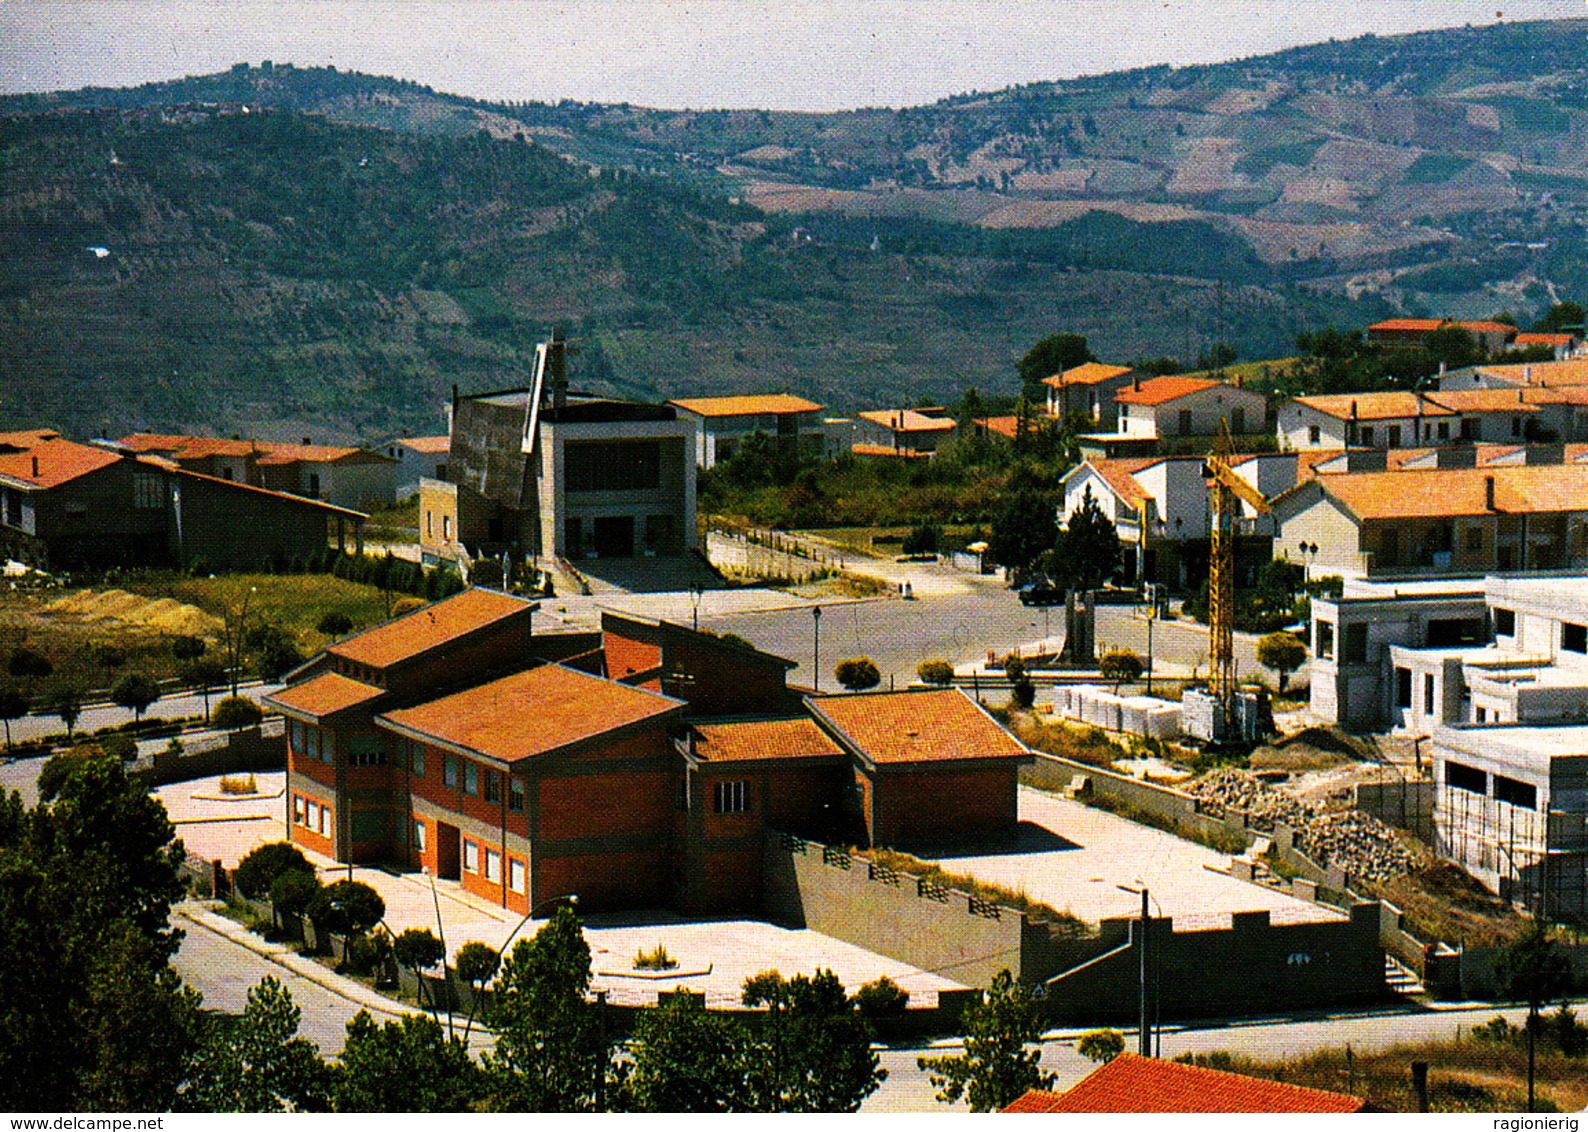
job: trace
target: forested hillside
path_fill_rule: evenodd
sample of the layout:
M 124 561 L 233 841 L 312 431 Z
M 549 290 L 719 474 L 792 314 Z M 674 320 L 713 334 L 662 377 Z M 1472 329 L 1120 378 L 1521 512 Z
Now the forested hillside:
M 1298 331 L 1365 323 L 1390 312 L 1531 315 L 1588 289 L 1588 20 L 1332 43 L 1214 67 L 1147 70 L 955 98 L 923 108 L 830 114 L 686 112 L 584 104 L 484 104 L 411 84 L 324 69 L 254 66 L 142 88 L 0 98 L 0 416 L 10 425 L 51 424 L 80 433 L 175 426 L 327 437 L 434 428 L 446 393 L 519 383 L 535 341 L 560 320 L 579 338 L 578 381 L 638 396 L 792 388 L 841 409 L 1014 390 L 1014 360 L 1046 333 L 1077 330 L 1106 358 L 1172 355 L 1188 365 L 1221 341 L 1247 359 L 1290 353 Z

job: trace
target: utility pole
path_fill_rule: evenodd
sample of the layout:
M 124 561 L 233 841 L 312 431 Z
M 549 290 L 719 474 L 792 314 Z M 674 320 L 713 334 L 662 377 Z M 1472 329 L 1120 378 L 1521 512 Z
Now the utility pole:
M 813 689 L 819 693 L 820 675 L 819 644 L 819 629 L 822 609 L 818 604 L 812 607 L 813 625 Z
M 1139 957 L 1139 1054 L 1144 1057 L 1152 1057 L 1151 1028 L 1148 1010 L 1147 949 L 1147 937 L 1149 920 L 1148 891 L 1145 884 L 1141 891 L 1142 900 L 1140 925 L 1141 929 L 1138 945 Z

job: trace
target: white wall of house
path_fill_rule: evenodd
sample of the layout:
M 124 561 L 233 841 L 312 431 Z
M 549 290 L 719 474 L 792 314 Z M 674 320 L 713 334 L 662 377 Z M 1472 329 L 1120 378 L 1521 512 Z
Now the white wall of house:
M 1277 432 L 1279 445 L 1282 450 L 1342 449 L 1347 447 L 1346 421 L 1294 401 L 1286 401 L 1277 410 Z
M 1319 488 L 1313 486 L 1304 496 L 1291 501 L 1276 513 L 1277 528 L 1273 555 L 1306 566 L 1309 577 L 1336 575 L 1347 577 L 1364 577 L 1367 572 L 1368 561 L 1361 545 L 1361 527 L 1354 518 Z M 1317 553 L 1301 551 L 1300 543 L 1318 547 Z
M 1122 404 L 1119 431 L 1128 436 L 1148 437 L 1211 436 L 1217 434 L 1221 421 L 1227 420 L 1231 432 L 1238 435 L 1264 431 L 1266 427 L 1267 400 L 1263 395 L 1228 385 L 1219 386 L 1190 393 L 1157 405 Z

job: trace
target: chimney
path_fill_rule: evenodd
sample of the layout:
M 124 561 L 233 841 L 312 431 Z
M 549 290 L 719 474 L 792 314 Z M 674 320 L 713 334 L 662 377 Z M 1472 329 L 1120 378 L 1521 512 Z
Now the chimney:
M 1447 363 L 1442 360 L 1439 364 L 1438 372 L 1441 377 L 1445 375 L 1447 367 Z
M 1524 384 L 1530 384 L 1532 380 L 1532 367 L 1530 364 L 1523 367 L 1523 374 Z
M 1357 403 L 1354 399 L 1350 402 L 1349 419 L 1354 421 L 1358 418 L 1358 412 Z
M 312 443 L 311 437 L 307 436 L 303 436 L 301 444 L 305 446 L 310 446 Z
M 31 474 L 34 479 L 40 477 L 40 468 L 39 459 L 36 455 L 31 458 Z
M 566 407 L 569 388 L 567 376 L 567 344 L 566 329 L 562 326 L 558 325 L 553 327 L 548 353 L 548 374 L 550 381 L 553 408 L 560 411 Z
M 1141 390 L 1141 378 L 1139 372 L 1133 377 L 1132 388 L 1135 392 Z
M 1428 1075 L 1429 1063 L 1425 1061 L 1413 1061 L 1410 1066 L 1412 1079 L 1412 1085 L 1418 1113 L 1429 1113 Z
M 1484 477 L 1485 481 L 1485 505 L 1487 510 L 1492 512 L 1496 509 L 1495 500 L 1495 476 L 1491 474 Z

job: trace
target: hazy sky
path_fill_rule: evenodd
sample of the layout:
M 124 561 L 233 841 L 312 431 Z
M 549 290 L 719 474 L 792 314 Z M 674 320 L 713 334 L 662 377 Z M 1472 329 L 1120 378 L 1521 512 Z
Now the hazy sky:
M 358 0 L 0 0 L 0 91 L 28 91 L 122 85 L 213 72 L 245 60 L 324 65 L 413 79 L 447 92 L 506 99 L 625 101 L 663 107 L 756 107 L 815 110 L 924 103 L 950 94 L 1151 64 L 1220 61 L 1326 39 L 1506 21 L 1588 15 L 1585 0 L 1002 0 Z

